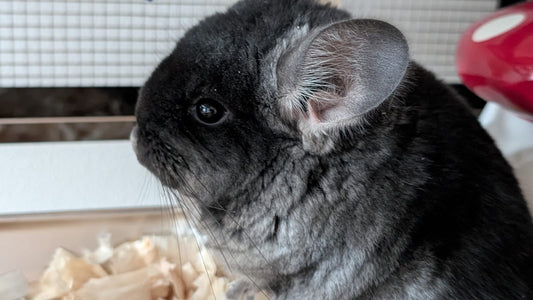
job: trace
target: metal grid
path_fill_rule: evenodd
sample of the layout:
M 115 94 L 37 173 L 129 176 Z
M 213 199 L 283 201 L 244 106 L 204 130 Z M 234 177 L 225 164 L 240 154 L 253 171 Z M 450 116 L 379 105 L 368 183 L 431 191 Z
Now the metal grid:
M 457 43 L 462 33 L 473 23 L 495 10 L 498 4 L 496 0 L 405 0 L 401 1 L 393 0 L 343 0 L 343 7 L 351 12 L 354 17 L 373 18 L 384 20 L 398 27 L 406 36 L 409 42 L 411 57 L 433 71 L 441 78 L 450 83 L 459 83 L 456 71 L 454 57 Z
M 0 0 L 0 87 L 115 86 L 140 86 L 155 66 L 173 47 L 175 41 L 191 26 L 207 15 L 223 10 L 236 0 L 156 0 L 152 1 L 132 0 L 97 0 L 91 1 L 45 0 Z M 442 78 L 450 82 L 457 82 L 453 60 L 455 45 L 461 32 L 471 23 L 490 12 L 496 7 L 496 0 L 403 0 L 344 0 L 342 6 L 350 11 L 357 17 L 372 17 L 386 20 L 399 27 L 408 37 L 413 57 L 434 71 Z
M 0 0 L 0 87 L 21 87 L 88 86 L 140 86 L 153 68 L 172 48 L 175 42 L 186 30 L 205 16 L 223 10 L 233 2 L 232 0 L 201 0 L 177 1 L 173 0 L 139 1 L 72 1 L 66 0 L 38 1 L 8 1 Z

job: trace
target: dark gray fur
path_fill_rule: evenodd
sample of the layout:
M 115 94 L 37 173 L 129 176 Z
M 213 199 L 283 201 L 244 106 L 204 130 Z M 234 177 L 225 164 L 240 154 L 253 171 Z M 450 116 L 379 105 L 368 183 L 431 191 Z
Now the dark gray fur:
M 349 21 L 348 13 L 307 0 L 240 1 L 225 13 L 210 17 L 191 29 L 178 43 L 173 53 L 160 64 L 142 89 L 137 109 L 138 128 L 134 132 L 136 151 L 140 161 L 168 187 L 178 191 L 187 214 L 210 239 L 208 245 L 247 279 L 235 285 L 229 294 L 236 296 L 248 290 L 265 289 L 277 299 L 533 299 L 533 225 L 512 171 L 490 139 L 454 93 L 427 71 L 409 59 L 404 37 L 390 25 L 374 20 Z M 196 102 L 206 97 L 220 103 L 227 109 L 226 118 L 214 125 L 201 124 L 194 115 Z M 314 47 L 329 40 L 334 47 L 317 56 Z

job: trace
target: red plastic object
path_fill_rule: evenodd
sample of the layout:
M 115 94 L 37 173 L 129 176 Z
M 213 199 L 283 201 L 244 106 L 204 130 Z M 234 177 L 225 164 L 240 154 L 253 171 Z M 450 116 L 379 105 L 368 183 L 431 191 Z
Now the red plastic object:
M 533 2 L 526 2 L 497 11 L 468 28 L 459 41 L 456 57 L 456 64 L 459 75 L 464 84 L 476 94 L 487 101 L 496 102 L 517 113 L 523 118 L 533 121 Z

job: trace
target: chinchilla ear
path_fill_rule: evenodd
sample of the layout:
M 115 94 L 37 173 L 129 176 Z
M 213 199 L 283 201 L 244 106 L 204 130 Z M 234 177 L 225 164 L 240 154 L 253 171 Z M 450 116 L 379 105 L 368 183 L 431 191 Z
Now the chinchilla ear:
M 276 72 L 281 110 L 288 118 L 297 118 L 301 126 L 307 127 L 310 131 L 332 127 L 344 126 L 355 122 L 358 117 L 375 108 L 394 92 L 402 80 L 409 64 L 408 45 L 402 33 L 390 24 L 381 21 L 366 19 L 339 22 L 313 31 L 294 46 L 283 53 L 279 59 Z

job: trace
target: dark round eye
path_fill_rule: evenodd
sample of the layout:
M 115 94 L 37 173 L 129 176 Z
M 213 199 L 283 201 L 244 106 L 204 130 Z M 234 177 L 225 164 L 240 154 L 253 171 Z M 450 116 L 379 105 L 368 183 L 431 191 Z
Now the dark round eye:
M 204 98 L 197 101 L 195 105 L 195 110 L 196 118 L 201 122 L 207 124 L 214 124 L 218 122 L 223 119 L 226 114 L 226 110 L 223 105 L 216 101 L 208 98 Z

